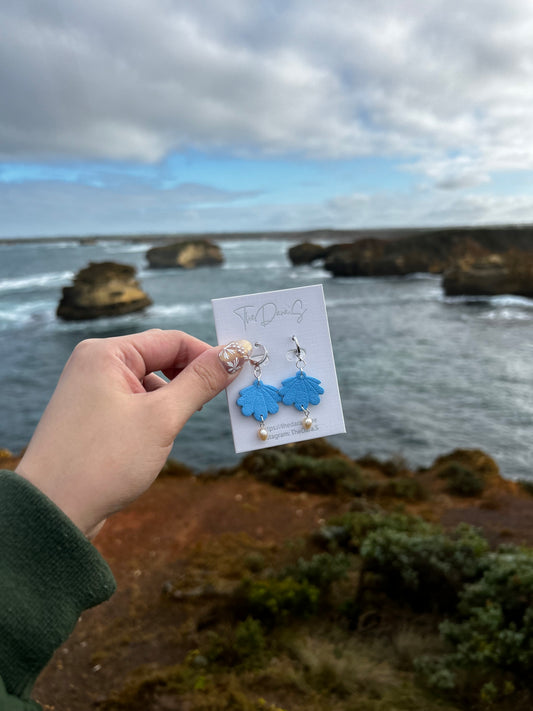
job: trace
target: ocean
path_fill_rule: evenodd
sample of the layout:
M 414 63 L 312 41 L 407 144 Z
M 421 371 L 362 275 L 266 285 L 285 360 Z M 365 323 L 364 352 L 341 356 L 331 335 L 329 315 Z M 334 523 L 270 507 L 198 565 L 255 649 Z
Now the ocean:
M 402 457 L 413 467 L 427 466 L 439 455 L 457 448 L 481 448 L 496 459 L 505 478 L 533 480 L 533 300 L 515 297 L 477 298 L 445 298 L 438 277 L 421 273 L 405 278 L 334 278 L 321 268 L 291 265 L 286 253 L 292 241 L 273 237 L 262 239 L 229 239 L 219 241 L 226 260 L 223 266 L 190 270 L 148 270 L 144 253 L 153 244 L 110 240 L 82 246 L 75 240 L 37 243 L 0 244 L 0 446 L 17 452 L 27 444 L 71 350 L 83 338 L 120 335 L 154 327 L 183 330 L 212 343 L 216 343 L 211 304 L 212 298 L 312 284 L 323 283 L 347 432 L 330 440 L 353 458 L 369 453 L 381 458 Z M 74 274 L 90 262 L 110 260 L 136 266 L 142 287 L 155 302 L 146 312 L 93 321 L 65 323 L 54 317 L 62 287 L 69 284 Z M 194 416 L 176 440 L 172 456 L 200 470 L 235 464 L 241 458 L 234 454 L 225 394 L 221 394 Z

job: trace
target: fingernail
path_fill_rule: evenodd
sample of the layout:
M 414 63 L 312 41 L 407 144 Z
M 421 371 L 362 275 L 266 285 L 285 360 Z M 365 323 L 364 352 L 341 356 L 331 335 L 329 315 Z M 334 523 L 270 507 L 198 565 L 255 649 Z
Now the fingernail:
M 231 374 L 238 371 L 249 358 L 253 348 L 252 344 L 246 340 L 240 340 L 236 341 L 233 341 L 224 346 L 219 353 L 219 358 L 226 371 Z

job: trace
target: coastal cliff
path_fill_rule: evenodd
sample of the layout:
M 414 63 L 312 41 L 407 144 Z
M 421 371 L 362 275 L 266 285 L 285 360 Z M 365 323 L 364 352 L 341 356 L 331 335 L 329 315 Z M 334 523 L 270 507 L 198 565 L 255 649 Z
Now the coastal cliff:
M 461 295 L 474 296 L 511 294 L 529 298 L 533 297 L 533 254 L 511 250 L 504 254 L 491 254 L 480 259 L 465 258 L 457 261 L 453 266 L 444 273 L 442 285 L 445 293 L 450 296 Z
M 438 230 L 421 231 L 403 236 L 385 237 L 367 236 L 354 241 L 331 245 L 321 253 L 313 250 L 308 242 L 299 249 L 293 246 L 292 251 L 299 263 L 309 262 L 319 258 L 324 258 L 324 267 L 335 276 L 400 276 L 420 272 L 440 274 L 451 268 L 461 259 L 479 259 L 492 254 L 503 254 L 511 250 L 532 253 L 533 249 L 533 226 L 513 226 L 508 227 L 453 228 Z
M 153 487 L 131 507 L 111 518 L 95 542 L 116 574 L 120 590 L 109 603 L 86 613 L 69 641 L 59 650 L 35 688 L 41 702 L 77 711 L 93 708 L 103 711 L 181 709 L 260 711 L 368 709 L 418 711 L 473 709 L 524 710 L 532 706 L 530 637 L 526 635 L 533 597 L 533 499 L 530 486 L 501 479 L 496 461 L 480 450 L 457 450 L 436 459 L 430 467 L 415 471 L 400 458 L 382 462 L 369 455 L 354 461 L 322 439 L 248 454 L 235 468 L 195 475 L 185 466 L 169 461 Z M 17 458 L 4 451 L 1 466 L 15 466 Z M 467 641 L 474 639 L 491 652 L 484 657 Z M 489 617 L 476 618 L 476 609 L 491 604 Z M 514 634 L 512 647 L 503 649 L 500 642 Z

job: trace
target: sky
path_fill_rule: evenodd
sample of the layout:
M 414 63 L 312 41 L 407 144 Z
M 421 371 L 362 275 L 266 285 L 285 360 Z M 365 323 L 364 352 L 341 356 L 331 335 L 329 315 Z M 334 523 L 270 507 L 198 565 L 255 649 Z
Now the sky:
M 2 0 L 0 7 L 0 237 L 251 231 L 533 223 L 533 2 L 524 0 L 207 0 Z

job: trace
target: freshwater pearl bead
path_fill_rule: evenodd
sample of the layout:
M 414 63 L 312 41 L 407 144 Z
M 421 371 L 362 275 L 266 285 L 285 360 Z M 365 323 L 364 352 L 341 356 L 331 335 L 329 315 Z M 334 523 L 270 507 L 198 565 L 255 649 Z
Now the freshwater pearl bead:
M 312 426 L 313 422 L 311 417 L 308 416 L 303 419 L 302 423 L 305 430 L 309 430 Z
M 258 433 L 258 437 L 263 441 L 266 441 L 268 437 L 268 432 L 264 426 L 263 426 L 259 429 Z

